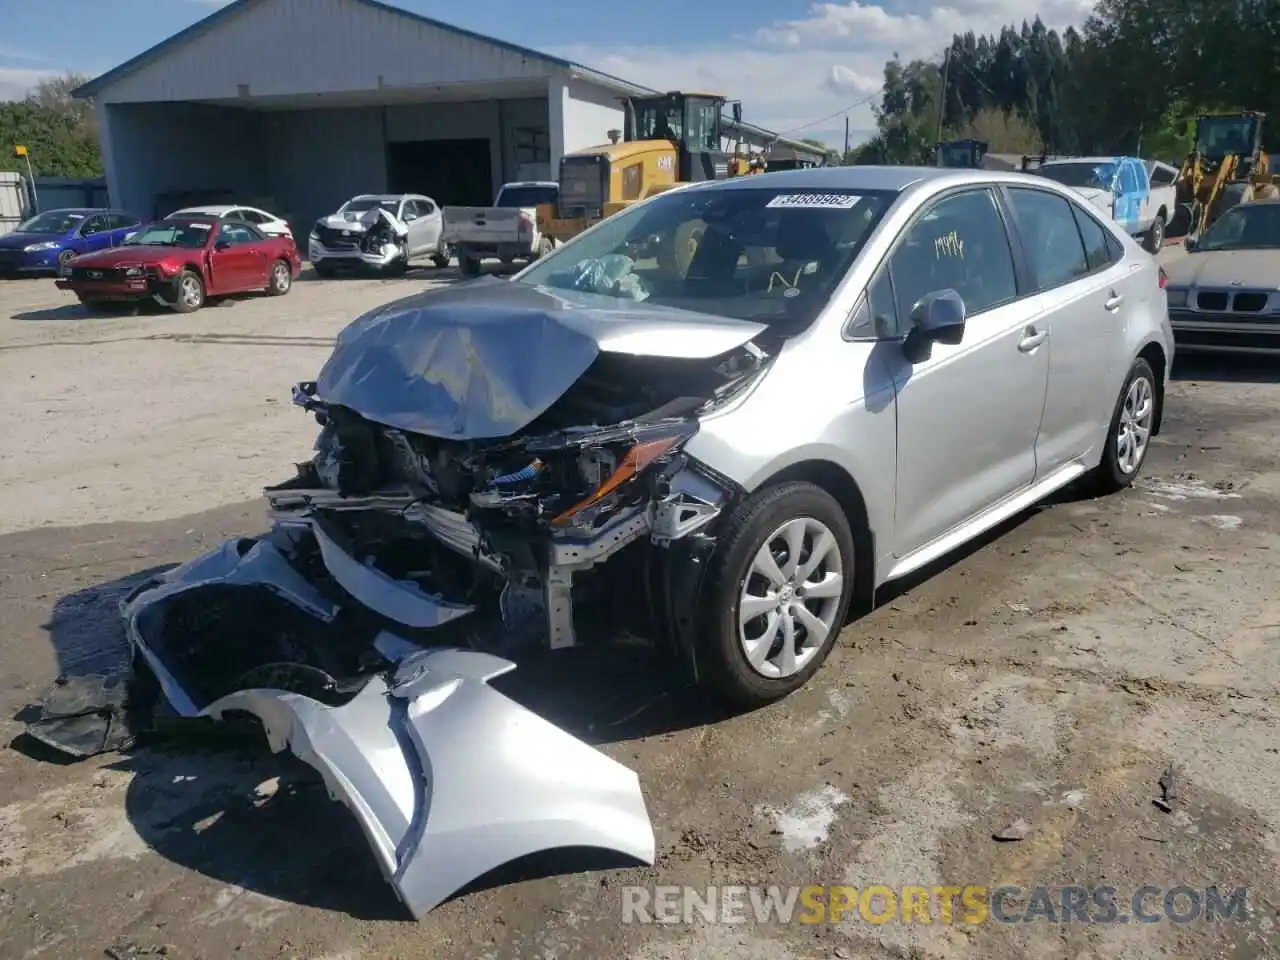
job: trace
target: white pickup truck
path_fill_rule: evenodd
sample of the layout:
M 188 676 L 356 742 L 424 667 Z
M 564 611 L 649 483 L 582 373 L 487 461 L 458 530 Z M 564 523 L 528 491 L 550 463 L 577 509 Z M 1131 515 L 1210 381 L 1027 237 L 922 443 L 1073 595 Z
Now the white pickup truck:
M 1167 164 L 1147 163 L 1137 158 L 1117 156 L 1050 159 L 1029 172 L 1054 180 L 1075 190 L 1099 210 L 1109 215 L 1154 254 L 1160 250 L 1165 238 L 1166 229 L 1177 209 L 1175 180 L 1178 172 Z
M 524 181 L 507 183 L 500 189 L 492 208 L 449 206 L 444 208 L 444 241 L 457 257 L 461 272 L 468 276 L 479 275 L 482 260 L 487 257 L 498 257 L 505 265 L 518 260 L 534 261 L 552 249 L 554 241 L 539 230 L 540 216 L 552 215 L 559 196 L 559 184 L 549 181 Z

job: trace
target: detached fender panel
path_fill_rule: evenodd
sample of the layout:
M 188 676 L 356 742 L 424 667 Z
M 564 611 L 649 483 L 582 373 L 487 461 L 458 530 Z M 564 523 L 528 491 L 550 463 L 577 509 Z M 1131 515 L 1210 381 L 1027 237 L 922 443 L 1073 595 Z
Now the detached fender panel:
M 322 774 L 331 795 L 353 811 L 385 874 L 413 915 L 419 918 L 471 882 L 505 863 L 538 852 L 567 847 L 591 847 L 614 851 L 649 865 L 655 861 L 655 840 L 636 774 L 490 688 L 487 681 L 516 667 L 507 660 L 469 650 L 439 648 L 404 659 L 389 683 L 376 677 L 350 703 L 332 708 L 302 695 L 270 690 L 241 690 L 212 703 L 203 713 L 215 717 L 241 710 L 262 720 L 272 751 L 288 749 Z

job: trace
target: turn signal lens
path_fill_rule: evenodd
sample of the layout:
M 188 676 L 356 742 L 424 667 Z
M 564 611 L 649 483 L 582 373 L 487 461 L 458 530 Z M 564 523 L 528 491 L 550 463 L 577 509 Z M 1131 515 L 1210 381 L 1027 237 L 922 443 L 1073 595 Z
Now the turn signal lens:
M 1158 279 L 1159 287 L 1162 289 L 1166 288 L 1169 279 L 1167 274 L 1162 267 L 1158 267 Z
M 566 523 L 581 511 L 597 503 L 641 473 L 656 460 L 670 451 L 676 444 L 685 439 L 687 435 L 674 435 L 638 443 L 630 449 L 615 471 L 589 496 L 575 504 L 554 518 L 552 522 L 556 524 Z

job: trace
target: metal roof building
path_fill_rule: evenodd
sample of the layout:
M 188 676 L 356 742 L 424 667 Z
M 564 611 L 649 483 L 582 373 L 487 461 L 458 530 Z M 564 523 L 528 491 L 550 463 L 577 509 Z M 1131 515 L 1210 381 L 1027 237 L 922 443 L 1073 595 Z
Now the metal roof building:
M 563 154 L 607 141 L 607 131 L 624 125 L 622 97 L 656 92 L 557 57 L 466 31 L 374 0 L 235 0 L 204 19 L 79 88 L 75 95 L 95 99 L 111 202 L 146 216 L 160 216 L 193 203 L 235 202 L 264 207 L 303 225 L 361 192 L 420 192 L 442 203 L 487 204 L 503 181 L 553 178 Z M 773 142 L 820 157 L 821 151 L 743 123 L 743 139 L 757 147 Z

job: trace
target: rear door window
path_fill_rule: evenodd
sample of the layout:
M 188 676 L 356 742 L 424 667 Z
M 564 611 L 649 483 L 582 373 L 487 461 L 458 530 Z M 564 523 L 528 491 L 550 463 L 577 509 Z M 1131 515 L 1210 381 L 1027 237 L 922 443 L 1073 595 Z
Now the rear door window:
M 1034 277 L 1038 291 L 1047 290 L 1086 276 L 1091 270 L 1083 241 L 1072 211 L 1072 205 L 1067 199 L 1045 191 L 1013 187 L 1008 191 L 1016 218 L 1022 247 Z
M 1005 224 L 991 190 L 983 187 L 951 195 L 935 202 L 907 228 L 890 258 L 890 268 L 898 318 L 903 324 L 907 322 L 916 303 L 926 295 L 948 289 L 955 290 L 964 301 L 967 314 L 974 315 L 1016 299 L 1018 295 L 1013 258 Z
M 1095 272 L 1106 268 L 1122 259 L 1124 254 L 1123 247 L 1100 222 L 1078 204 L 1069 203 L 1083 242 L 1090 271 Z

